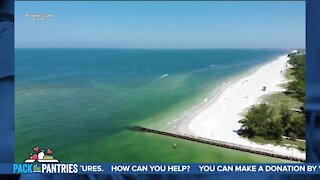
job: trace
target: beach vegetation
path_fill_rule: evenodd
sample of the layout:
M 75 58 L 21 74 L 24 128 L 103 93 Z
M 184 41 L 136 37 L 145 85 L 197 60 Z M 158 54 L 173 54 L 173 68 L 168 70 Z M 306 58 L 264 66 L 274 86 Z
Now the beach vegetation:
M 272 143 L 283 145 L 292 145 L 301 150 L 305 149 L 305 127 L 305 123 L 306 121 L 304 109 L 305 91 L 305 54 L 298 53 L 300 54 L 289 54 L 290 59 L 288 62 L 291 66 L 286 73 L 286 78 L 290 77 L 289 82 L 285 84 L 286 92 L 282 92 L 270 95 L 264 98 L 264 103 L 252 106 L 245 115 L 244 118 L 239 121 L 242 125 L 239 131 L 238 131 L 240 135 L 247 137 L 254 141 Z
M 297 99 L 302 102 L 306 101 L 305 100 L 305 55 L 303 54 L 296 55 L 294 54 L 292 55 L 290 55 L 290 60 L 287 62 L 292 66 L 290 69 L 290 75 L 294 76 L 294 80 L 291 81 L 287 83 L 286 90 L 287 93 L 291 96 Z
M 304 114 L 298 113 L 293 111 L 289 108 L 285 106 L 281 106 L 279 107 L 264 103 L 261 104 L 255 105 L 251 107 L 243 119 L 239 121 L 242 125 L 239 133 L 244 136 L 250 138 L 257 136 L 264 138 L 268 140 L 274 140 L 281 141 L 283 136 L 288 137 L 293 140 L 298 139 L 305 139 L 305 118 Z
M 306 147 L 305 141 L 301 140 L 293 140 L 289 138 L 282 138 L 282 140 L 281 141 L 277 140 L 278 141 L 272 140 L 266 140 L 265 138 L 257 136 L 254 137 L 250 139 L 250 140 L 256 143 L 261 144 L 267 144 L 280 145 L 280 146 L 296 148 L 301 151 L 305 151 Z
M 304 103 L 295 98 L 290 96 L 287 94 L 283 92 L 278 92 L 280 93 L 276 93 L 264 96 L 262 101 L 268 104 L 270 104 L 274 106 L 281 107 L 281 106 L 286 107 L 293 109 L 302 109 L 304 105 Z
M 293 75 L 292 76 L 293 70 L 290 68 L 285 71 L 285 75 L 286 79 L 290 80 L 294 80 L 295 79 Z M 286 85 L 286 84 L 285 83 L 285 85 Z
M 267 139 L 275 139 L 280 140 L 282 135 L 284 131 L 284 129 L 281 124 L 281 120 L 280 115 L 276 112 L 277 110 L 272 106 L 264 103 L 262 104 L 256 105 L 251 107 L 246 115 L 243 119 L 239 121 L 242 125 L 242 126 L 239 132 L 244 135 L 250 138 L 254 137 L 255 136 L 259 136 L 263 137 Z

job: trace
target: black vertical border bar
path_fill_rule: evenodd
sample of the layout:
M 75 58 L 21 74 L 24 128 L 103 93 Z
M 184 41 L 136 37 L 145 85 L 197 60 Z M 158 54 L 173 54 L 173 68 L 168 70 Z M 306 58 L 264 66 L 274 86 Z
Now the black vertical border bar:
M 14 0 L 1 0 L 0 5 L 0 163 L 14 163 Z

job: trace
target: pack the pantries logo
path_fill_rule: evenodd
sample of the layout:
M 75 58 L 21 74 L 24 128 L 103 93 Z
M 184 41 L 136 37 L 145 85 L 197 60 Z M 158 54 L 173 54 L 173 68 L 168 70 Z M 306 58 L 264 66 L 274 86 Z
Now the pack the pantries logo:
M 49 148 L 45 150 L 41 149 L 41 151 L 39 147 L 35 147 L 34 146 L 33 151 L 30 155 L 29 158 L 24 161 L 26 163 L 33 163 L 37 161 L 40 163 L 59 163 L 59 160 L 54 158 L 52 155 L 53 151 Z

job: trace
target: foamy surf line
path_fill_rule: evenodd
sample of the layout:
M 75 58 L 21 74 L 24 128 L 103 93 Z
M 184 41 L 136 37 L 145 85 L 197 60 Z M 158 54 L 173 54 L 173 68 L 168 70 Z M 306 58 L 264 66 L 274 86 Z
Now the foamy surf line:
M 264 145 L 258 144 L 251 141 L 238 135 L 236 132 L 242 126 L 237 122 L 243 118 L 243 113 L 253 105 L 261 102 L 261 97 L 268 94 L 286 90 L 279 85 L 287 81 L 284 75 L 287 65 L 288 57 L 286 53 L 285 55 L 281 56 L 275 60 L 262 66 L 257 70 L 250 74 L 230 83 L 222 89 L 222 92 L 218 93 L 218 96 L 204 102 L 204 104 L 194 112 L 184 113 L 183 117 L 179 118 L 180 122 L 176 123 L 172 123 L 180 127 L 174 129 L 182 133 L 202 137 L 210 139 L 228 142 L 254 148 L 261 149 L 279 154 L 305 159 L 305 152 L 302 152 L 297 149 L 284 147 L 270 144 Z M 265 91 L 260 90 L 265 86 L 266 87 Z

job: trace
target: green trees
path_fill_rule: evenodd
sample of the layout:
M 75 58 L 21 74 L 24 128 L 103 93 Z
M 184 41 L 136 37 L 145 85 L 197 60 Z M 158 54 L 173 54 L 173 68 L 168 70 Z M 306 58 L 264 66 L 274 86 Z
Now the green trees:
M 303 115 L 292 112 L 288 107 L 281 106 L 279 109 L 274 106 L 263 103 L 263 104 L 256 105 L 251 107 L 244 118 L 239 121 L 242 125 L 241 129 L 238 131 L 245 136 L 251 138 L 255 136 L 258 136 L 268 140 L 281 140 L 283 135 L 295 140 L 296 138 L 304 139 L 305 133 L 305 119 Z
M 295 80 L 292 81 L 288 83 L 286 87 L 287 91 L 287 93 L 293 97 L 297 98 L 299 101 L 304 102 L 305 100 L 305 55 L 291 55 L 289 60 L 288 63 L 292 65 L 292 70 L 293 70 L 291 74 L 295 77 Z
M 247 137 L 252 138 L 256 136 L 262 137 L 267 140 L 281 140 L 283 136 L 287 136 L 292 140 L 301 139 L 305 139 L 305 116 L 304 112 L 299 113 L 294 111 L 288 106 L 291 103 L 282 104 L 281 100 L 275 100 L 273 104 L 267 104 L 265 103 L 257 105 L 252 106 L 247 113 L 243 119 L 239 121 L 242 125 L 239 133 Z M 291 74 L 294 76 L 294 80 L 286 84 L 286 95 L 298 100 L 303 103 L 305 99 L 305 54 L 290 54 L 290 60 L 287 62 L 292 65 L 292 70 Z
M 299 101 L 304 102 L 305 98 L 304 94 L 305 92 L 305 82 L 303 81 L 298 80 L 294 80 L 288 83 L 286 89 L 287 87 L 287 92 L 293 97 L 298 99 Z
M 285 131 L 284 135 L 290 137 L 291 139 L 295 139 L 297 138 L 301 139 L 305 139 L 305 116 L 300 114 L 292 117 L 290 122 L 289 122 L 288 126 L 285 130 Z
M 265 137 L 263 138 L 269 139 L 273 139 L 280 140 L 284 130 L 281 123 L 280 117 L 278 113 L 276 113 L 276 109 L 273 106 L 265 104 L 260 104 L 252 107 L 250 109 L 246 115 L 245 118 L 239 121 L 242 125 L 240 132 L 244 135 L 249 137 L 250 138 L 256 136 Z

